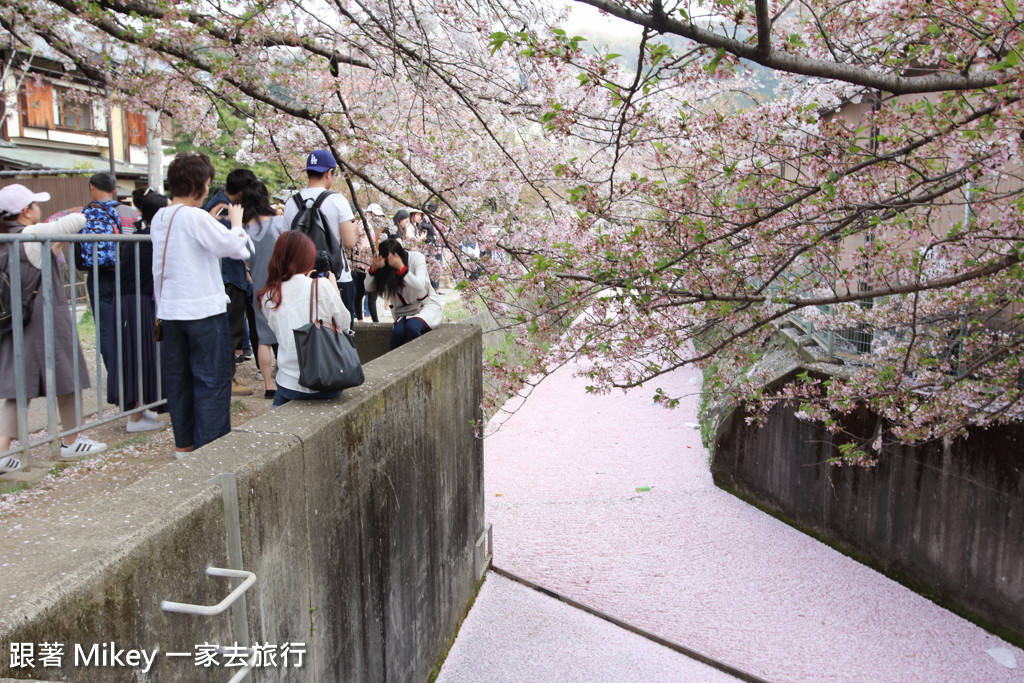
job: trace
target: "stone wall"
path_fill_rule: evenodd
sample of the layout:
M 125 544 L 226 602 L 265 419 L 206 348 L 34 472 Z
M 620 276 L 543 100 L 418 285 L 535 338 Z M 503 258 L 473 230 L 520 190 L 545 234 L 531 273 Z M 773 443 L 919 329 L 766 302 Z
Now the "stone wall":
M 51 530 L 26 548 L 24 562 L 1 569 L 5 590 L 0 618 L 0 676 L 95 681 L 228 680 L 236 670 L 198 669 L 191 658 L 168 657 L 167 653 L 194 652 L 198 643 L 234 643 L 229 614 L 203 618 L 160 611 L 161 600 L 213 605 L 230 592 L 229 580 L 204 576 L 206 566 L 226 567 L 226 520 L 219 487 L 206 482 L 221 471 L 237 473 L 244 567 L 259 578 L 246 597 L 250 640 L 255 643 L 302 643 L 306 652 L 302 668 L 277 666 L 258 669 L 257 681 L 424 681 L 447 649 L 478 588 L 473 563 L 474 542 L 484 527 L 482 444 L 476 432 L 482 390 L 480 328 L 467 325 L 447 325 L 365 365 L 367 383 L 330 402 L 294 402 L 250 422 L 225 437 L 119 491 L 79 519 Z M 120 649 L 159 649 L 152 669 L 143 675 L 140 667 L 75 667 L 73 647 L 112 642 Z M 10 669 L 7 655 L 10 642 L 65 644 L 62 668 Z M 363 346 L 382 335 L 361 334 Z M 381 349 L 363 349 L 364 357 L 379 356 Z
M 869 469 L 827 464 L 839 454 L 833 436 L 817 424 L 798 419 L 792 406 L 775 406 L 763 428 L 746 424 L 742 410 L 730 411 L 718 425 L 712 468 L 716 484 L 748 499 L 861 559 L 917 590 L 964 610 L 985 626 L 1006 629 L 1018 643 L 1024 638 L 1024 425 L 973 430 L 967 439 L 940 441 L 914 446 L 897 443 L 889 433 L 883 434 L 885 445 L 877 465 Z M 870 439 L 878 425 L 877 417 L 867 413 L 850 417 L 843 425 L 850 433 Z M 804 369 L 796 368 L 780 379 L 786 382 Z

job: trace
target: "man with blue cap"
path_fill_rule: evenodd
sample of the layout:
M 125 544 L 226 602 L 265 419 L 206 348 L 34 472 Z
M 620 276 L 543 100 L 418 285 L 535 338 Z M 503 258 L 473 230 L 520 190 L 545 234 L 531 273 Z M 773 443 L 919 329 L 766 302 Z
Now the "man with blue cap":
M 318 210 L 329 232 L 332 262 L 343 302 L 353 321 L 357 317 L 354 309 L 356 289 L 346 251 L 354 247 L 357 239 L 357 232 L 352 209 L 343 195 L 329 191 L 336 177 L 337 163 L 332 153 L 327 150 L 319 149 L 310 153 L 306 160 L 307 186 L 289 200 L 285 206 L 284 215 L 285 226 L 293 230 L 296 226 L 296 219 L 307 210 Z M 326 197 L 320 198 L 326 192 Z

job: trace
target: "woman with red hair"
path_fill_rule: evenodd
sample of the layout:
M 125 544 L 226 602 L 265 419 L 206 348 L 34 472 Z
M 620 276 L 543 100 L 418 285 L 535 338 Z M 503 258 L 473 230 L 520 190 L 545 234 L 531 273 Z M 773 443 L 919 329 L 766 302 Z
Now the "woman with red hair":
M 276 378 L 277 390 L 274 396 L 273 409 L 292 400 L 335 398 L 341 394 L 341 390 L 329 392 L 315 392 L 299 384 L 299 367 L 293 331 L 310 322 L 310 305 L 314 280 L 310 276 L 314 271 L 316 249 L 311 239 L 301 232 L 288 230 L 278 238 L 268 264 L 266 285 L 257 295 L 260 307 L 278 341 L 278 369 Z M 344 306 L 333 274 L 329 272 L 317 288 L 317 305 L 320 319 L 339 330 L 348 330 L 351 318 Z

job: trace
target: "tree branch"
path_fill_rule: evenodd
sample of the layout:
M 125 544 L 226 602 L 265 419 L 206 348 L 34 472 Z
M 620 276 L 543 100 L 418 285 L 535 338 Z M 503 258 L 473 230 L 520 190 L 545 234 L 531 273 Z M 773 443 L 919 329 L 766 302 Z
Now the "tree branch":
M 878 72 L 870 69 L 771 50 L 761 55 L 760 32 L 758 37 L 759 45 L 753 45 L 674 19 L 635 11 L 610 0 L 573 0 L 594 7 L 626 21 L 664 33 L 679 35 L 711 48 L 722 48 L 728 53 L 777 71 L 850 83 L 895 94 L 907 94 L 986 89 L 1000 84 L 996 74 L 985 71 L 967 73 L 934 73 L 918 76 L 901 76 Z
M 768 5 L 767 0 L 755 0 L 755 11 L 757 30 L 757 39 L 756 52 L 759 58 L 763 60 L 769 58 L 772 52 L 771 37 L 771 24 L 768 9 Z

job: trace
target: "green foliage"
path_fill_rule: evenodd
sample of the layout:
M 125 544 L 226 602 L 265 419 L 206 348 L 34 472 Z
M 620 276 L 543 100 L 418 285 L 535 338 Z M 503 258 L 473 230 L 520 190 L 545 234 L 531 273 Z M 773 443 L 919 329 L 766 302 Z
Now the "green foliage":
M 680 403 L 679 399 L 668 395 L 661 387 L 655 389 L 655 394 L 653 398 L 654 402 L 664 407 L 673 408 L 677 407 Z
M 1005 70 L 1017 67 L 1021 64 L 1021 54 L 1017 48 L 1011 48 L 1004 59 L 992 65 L 989 69 L 992 70 Z
M 444 321 L 455 323 L 460 322 L 472 317 L 473 313 L 468 309 L 463 301 L 460 299 L 447 303 L 444 307 Z
M 495 32 L 490 35 L 490 39 L 491 55 L 493 56 L 510 38 L 509 34 L 502 32 Z
M 702 444 L 708 453 L 709 464 L 713 457 L 715 444 L 714 439 L 717 429 L 718 413 L 716 409 L 716 392 L 722 389 L 719 364 L 714 362 L 703 369 L 703 379 L 701 393 L 698 408 L 698 422 L 700 429 Z
M 78 334 L 80 339 L 91 340 L 95 338 L 95 323 L 91 309 L 87 307 L 84 313 L 78 323 Z
M 4 482 L 0 481 L 0 496 L 4 496 L 18 493 L 29 488 L 28 484 L 24 482 Z
M 73 463 L 67 462 L 59 462 L 52 465 L 48 471 L 48 475 L 55 477 L 59 477 L 62 472 L 69 467 Z
M 125 439 L 114 444 L 111 449 L 115 451 L 125 447 L 143 444 L 149 440 L 149 434 L 138 434 L 136 435 Z
M 716 52 L 716 54 L 709 63 L 705 67 L 709 74 L 714 74 L 718 67 L 721 63 L 726 54 L 725 48 L 719 48 Z
M 244 120 L 228 112 L 226 107 L 219 106 L 216 112 L 220 134 L 216 141 L 209 145 L 195 145 L 192 136 L 187 133 L 178 133 L 173 148 L 175 154 L 190 152 L 198 152 L 206 154 L 210 159 L 216 171 L 216 176 L 210 190 L 223 183 L 228 173 L 234 169 L 243 167 L 248 168 L 267 186 L 268 191 L 272 197 L 282 194 L 296 187 L 296 183 L 290 178 L 283 164 L 263 162 L 247 165 L 234 160 L 239 149 L 234 143 L 235 136 L 240 132 L 248 129 Z
M 487 345 L 483 350 L 484 363 L 490 363 L 497 360 L 508 361 L 514 358 L 519 361 L 519 357 L 522 352 L 522 348 L 513 334 L 507 332 L 501 336 L 501 341 L 496 345 Z
M 865 450 L 861 444 L 853 443 L 838 443 L 839 456 L 828 459 L 829 463 L 838 465 L 850 463 L 854 464 L 873 461 L 873 459 Z

